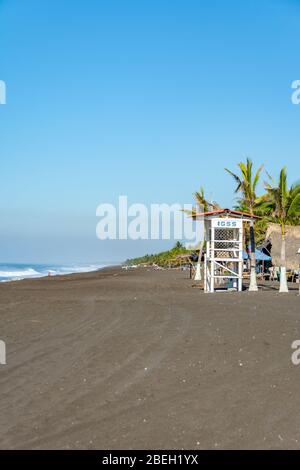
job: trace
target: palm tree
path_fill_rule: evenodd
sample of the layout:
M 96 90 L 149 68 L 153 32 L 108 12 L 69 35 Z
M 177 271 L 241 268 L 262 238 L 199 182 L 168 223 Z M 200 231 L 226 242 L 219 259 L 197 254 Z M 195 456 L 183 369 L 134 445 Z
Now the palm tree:
M 286 225 L 294 225 L 299 223 L 300 215 L 300 182 L 296 183 L 289 188 L 287 181 L 287 172 L 285 166 L 280 173 L 279 180 L 277 184 L 264 183 L 268 196 L 267 205 L 269 205 L 271 215 L 281 227 L 281 234 L 282 238 L 281 247 L 280 285 L 280 293 L 284 293 L 288 292 L 288 288 L 286 272 Z
M 221 208 L 217 203 L 213 201 L 209 202 L 208 198 L 206 197 L 204 188 L 200 187 L 199 191 L 195 191 L 193 195 L 196 205 L 191 211 L 187 210 L 184 211 L 193 217 L 195 217 L 199 212 L 199 211 L 204 213 L 221 209 Z
M 238 165 L 241 175 L 236 174 L 226 168 L 225 169 L 234 179 L 237 184 L 235 191 L 235 193 L 241 193 L 241 198 L 239 198 L 239 205 L 249 212 L 249 214 L 253 217 L 257 208 L 259 207 L 260 199 L 256 196 L 256 191 L 263 165 L 261 165 L 254 175 L 253 169 L 253 164 L 251 159 L 247 158 L 246 163 L 240 162 Z M 254 219 L 250 220 L 250 261 L 251 265 L 250 284 L 249 291 L 257 291 L 256 267 L 255 244 Z
M 200 187 L 199 191 L 197 191 L 193 194 L 196 205 L 191 211 L 185 210 L 186 213 L 195 218 L 199 212 L 199 211 L 204 213 L 221 209 L 221 207 L 215 202 L 209 202 L 205 195 L 205 191 L 203 187 Z M 204 239 L 200 243 L 198 257 L 198 261 L 194 278 L 194 280 L 199 281 L 202 279 L 201 272 L 201 263 L 204 244 Z

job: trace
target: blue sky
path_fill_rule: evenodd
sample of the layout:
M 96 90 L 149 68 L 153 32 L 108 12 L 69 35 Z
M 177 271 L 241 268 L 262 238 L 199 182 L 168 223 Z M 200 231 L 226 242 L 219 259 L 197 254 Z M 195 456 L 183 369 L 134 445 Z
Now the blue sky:
M 0 107 L 1 196 L 0 262 L 76 262 L 117 260 L 166 247 L 166 243 L 154 242 L 101 242 L 95 237 L 96 207 L 102 202 L 116 202 L 119 195 L 127 194 L 130 202 L 155 203 L 191 202 L 193 191 L 203 185 L 211 196 L 225 206 L 233 206 L 233 185 L 223 166 L 233 167 L 248 155 L 257 164 L 264 163 L 269 172 L 276 174 L 283 165 L 287 165 L 291 182 L 299 176 L 299 139 L 300 107 L 291 104 L 291 82 L 300 78 L 300 0 L 254 0 L 250 1 L 198 0 L 105 1 L 99 0 L 0 0 L 0 78 L 7 84 L 7 104 Z

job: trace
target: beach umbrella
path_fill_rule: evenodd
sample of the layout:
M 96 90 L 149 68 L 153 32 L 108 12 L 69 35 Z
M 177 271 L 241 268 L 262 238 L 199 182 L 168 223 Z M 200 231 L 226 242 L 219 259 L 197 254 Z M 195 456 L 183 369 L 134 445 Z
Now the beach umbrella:
M 272 258 L 261 251 L 257 249 L 256 248 L 255 253 L 256 261 L 272 261 Z M 248 253 L 244 251 L 243 252 L 243 258 L 244 260 L 248 260 L 250 258 Z

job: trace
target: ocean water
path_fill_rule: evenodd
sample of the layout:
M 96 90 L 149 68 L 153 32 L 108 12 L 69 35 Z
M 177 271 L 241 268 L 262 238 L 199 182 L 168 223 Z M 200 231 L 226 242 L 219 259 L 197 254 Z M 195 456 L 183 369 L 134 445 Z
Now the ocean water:
M 80 273 L 96 271 L 103 268 L 108 265 L 102 264 L 92 264 L 82 265 L 78 264 L 70 265 L 59 265 L 37 264 L 4 264 L 0 263 L 0 282 L 5 282 L 18 280 L 30 278 L 37 278 L 46 276 L 50 273 L 52 275 L 62 275 L 74 273 Z

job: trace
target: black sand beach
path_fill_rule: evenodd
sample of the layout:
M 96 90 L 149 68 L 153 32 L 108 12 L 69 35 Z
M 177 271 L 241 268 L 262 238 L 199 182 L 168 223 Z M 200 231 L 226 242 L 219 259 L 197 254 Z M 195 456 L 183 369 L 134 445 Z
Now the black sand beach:
M 270 289 L 257 294 L 241 293 L 206 294 L 193 287 L 185 272 L 139 269 L 127 271 L 116 268 L 99 272 L 0 284 L 0 337 L 7 344 L 7 366 L 0 366 L 0 448 L 5 449 L 225 449 L 300 449 L 300 368 L 291 363 L 291 343 L 300 337 L 300 300 L 295 289 L 288 295 L 281 295 Z

